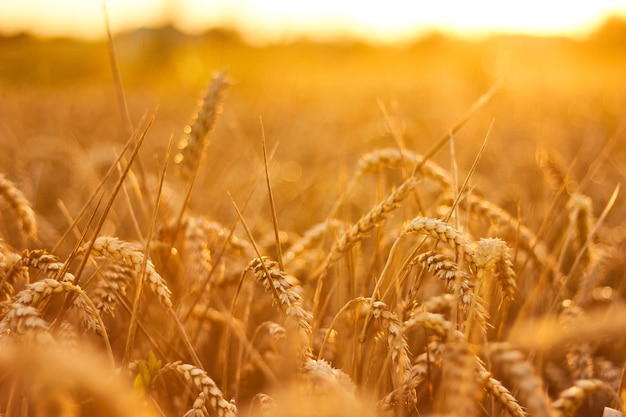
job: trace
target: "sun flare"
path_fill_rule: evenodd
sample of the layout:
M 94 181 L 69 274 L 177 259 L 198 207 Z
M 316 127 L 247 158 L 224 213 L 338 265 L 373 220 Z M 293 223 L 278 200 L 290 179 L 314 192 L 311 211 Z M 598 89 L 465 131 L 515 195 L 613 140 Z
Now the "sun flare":
M 409 39 L 431 31 L 443 31 L 465 36 L 478 36 L 495 32 L 517 32 L 539 35 L 579 35 L 587 33 L 610 15 L 626 15 L 626 3 L 616 0 L 586 2 L 544 1 L 506 2 L 490 0 L 480 0 L 469 2 L 450 0 L 434 2 L 409 2 L 402 0 L 388 0 L 383 3 L 322 0 L 314 2 L 298 2 L 279 0 L 224 0 L 208 1 L 196 0 L 151 2 L 147 0 L 107 0 L 106 4 L 113 28 L 117 30 L 125 30 L 141 26 L 154 26 L 171 23 L 186 31 L 201 31 L 212 26 L 231 26 L 243 33 L 246 38 L 254 42 L 282 40 L 296 37 L 331 38 L 346 36 L 358 37 L 377 42 L 391 42 Z M 4 2 L 0 4 L 0 26 L 5 32 L 30 31 L 44 35 L 96 38 L 103 35 L 102 10 L 101 3 L 75 0 L 63 0 L 52 2 L 41 0 L 31 0 L 27 2 Z

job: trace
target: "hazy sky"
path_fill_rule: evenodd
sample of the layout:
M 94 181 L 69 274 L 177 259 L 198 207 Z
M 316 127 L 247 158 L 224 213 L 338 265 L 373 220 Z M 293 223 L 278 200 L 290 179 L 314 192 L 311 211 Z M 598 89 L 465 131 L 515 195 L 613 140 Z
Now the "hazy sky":
M 0 32 L 9 33 L 26 30 L 45 35 L 65 35 L 93 38 L 104 36 L 102 4 L 106 3 L 113 31 L 140 26 L 155 26 L 168 21 L 194 33 L 215 25 L 233 25 L 249 39 L 261 42 L 303 35 L 326 37 L 344 34 L 362 36 L 379 41 L 392 41 L 405 39 L 436 29 L 471 35 L 478 35 L 495 31 L 522 32 L 526 33 L 579 35 L 589 31 L 611 14 L 626 16 L 626 0 L 527 0 L 523 1 L 489 0 L 381 0 L 374 1 L 320 0 L 309 1 L 284 0 L 105 0 L 0 0 Z

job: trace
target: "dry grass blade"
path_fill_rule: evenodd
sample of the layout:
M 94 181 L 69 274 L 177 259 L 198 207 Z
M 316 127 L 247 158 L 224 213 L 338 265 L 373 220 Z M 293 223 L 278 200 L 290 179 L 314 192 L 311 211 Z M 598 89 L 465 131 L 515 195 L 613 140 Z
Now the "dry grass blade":
M 107 36 L 107 44 L 109 52 L 109 57 L 111 65 L 112 74 L 115 82 L 118 105 L 126 126 L 127 132 L 130 134 L 133 130 L 133 126 L 122 82 L 114 43 L 110 28 L 110 26 L 106 3 L 102 2 L 102 10 Z
M 284 271 L 283 257 L 281 244 L 279 234 L 279 229 L 275 201 L 270 180 L 268 160 L 264 127 L 261 124 L 262 130 L 262 144 L 264 168 L 268 195 L 272 217 L 273 228 L 274 230 L 275 244 L 277 256 L 277 260 L 279 268 Z
M 100 199 L 104 198 L 100 193 L 106 183 L 111 177 L 121 162 L 126 152 L 136 139 L 137 134 L 141 132 L 137 130 L 129 137 L 122 150 L 119 153 L 116 158 L 98 184 L 93 190 L 90 196 L 83 206 L 74 220 L 53 247 L 52 252 L 56 251 L 70 234 L 76 227 L 98 195 L 100 195 Z M 92 214 L 92 218 L 88 222 L 88 226 L 96 215 L 95 208 Z M 131 160 L 135 157 L 136 151 L 132 151 Z M 140 148 L 136 147 L 137 151 Z M 144 133 L 148 131 L 145 129 Z M 98 207 L 99 203 L 95 206 Z
M 465 192 L 469 184 L 469 182 L 478 165 L 479 162 L 486 148 L 488 138 L 494 123 L 493 119 L 489 126 L 486 134 L 481 144 L 481 146 L 463 183 L 460 189 L 456 193 L 456 197 L 448 214 L 443 218 L 447 222 L 455 212 L 457 205 L 461 197 Z
M 141 134 L 130 156 L 126 166 L 115 185 L 110 197 L 99 220 L 95 226 L 93 233 L 94 239 L 93 238 L 84 251 L 86 255 L 77 269 L 75 273 L 75 284 L 78 284 L 81 278 L 82 272 L 87 263 L 88 257 L 91 252 L 91 247 L 95 242 L 95 237 L 98 236 L 104 224 L 116 198 L 124 182 L 139 151 L 147 136 L 147 134 L 154 120 L 153 116 L 141 131 Z M 73 252 L 65 264 L 65 269 L 68 268 L 76 253 L 77 252 Z M 85 234 L 87 233 L 88 227 L 85 227 Z M 59 319 L 62 318 L 63 311 L 62 310 Z M 77 245 L 81 242 L 79 241 Z
M 131 262 L 132 265 L 138 273 L 140 278 L 136 290 L 133 305 L 133 309 L 128 332 L 124 357 L 124 362 L 129 363 L 131 351 L 134 344 L 137 327 L 139 306 L 144 281 L 148 281 L 151 288 L 158 296 L 162 304 L 171 311 L 173 306 L 171 299 L 171 292 L 165 283 L 155 271 L 154 266 L 149 258 L 149 253 L 158 215 L 165 178 L 167 171 L 172 144 L 171 138 L 165 155 L 163 167 L 161 173 L 156 199 L 152 215 L 152 219 L 138 271 L 136 262 Z M 191 346 L 189 346 L 190 351 L 195 354 L 195 349 Z M 201 364 L 196 354 L 194 356 L 199 365 Z M 92 250 L 97 246 L 94 243 Z M 124 260 L 116 258 L 119 262 Z M 122 253 L 122 258 L 126 257 Z
M 498 83 L 494 85 L 475 102 L 471 107 L 438 141 L 424 156 L 422 161 L 416 164 L 413 171 L 413 176 L 422 169 L 422 166 L 431 158 L 449 141 L 451 137 L 467 123 L 475 113 L 487 104 L 493 97 L 502 85 Z

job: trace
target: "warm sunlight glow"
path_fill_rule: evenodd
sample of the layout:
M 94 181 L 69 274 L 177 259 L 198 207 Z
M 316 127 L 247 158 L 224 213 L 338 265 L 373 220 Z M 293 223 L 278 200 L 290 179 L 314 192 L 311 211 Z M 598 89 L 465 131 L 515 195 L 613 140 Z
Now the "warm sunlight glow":
M 410 2 L 403 0 L 387 0 L 383 2 L 358 2 L 334 0 L 318 0 L 314 2 L 296 2 L 288 0 L 163 0 L 159 2 L 147 0 L 106 0 L 113 30 L 124 30 L 141 26 L 151 26 L 172 23 L 184 30 L 197 32 L 213 26 L 232 26 L 241 31 L 248 40 L 260 43 L 306 36 L 318 38 L 331 38 L 339 36 L 357 36 L 373 41 L 390 42 L 408 39 L 435 30 L 466 36 L 478 36 L 495 32 L 520 32 L 539 35 L 561 35 L 580 36 L 588 32 L 610 15 L 626 15 L 626 4 L 621 0 L 601 0 L 581 2 L 528 0 L 524 2 L 510 2 L 493 0 L 418 2 Z M 103 33 L 102 6 L 98 1 L 62 0 L 51 2 L 44 0 L 30 0 L 22 2 L 0 2 L 0 26 L 3 32 L 31 31 L 42 35 L 100 37 Z

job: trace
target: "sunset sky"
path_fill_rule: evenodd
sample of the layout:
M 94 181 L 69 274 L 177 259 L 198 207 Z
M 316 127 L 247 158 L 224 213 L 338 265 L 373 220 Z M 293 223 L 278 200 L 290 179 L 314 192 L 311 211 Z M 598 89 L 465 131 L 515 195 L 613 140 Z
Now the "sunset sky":
M 105 0 L 113 31 L 119 31 L 141 26 L 156 26 L 169 22 L 184 30 L 196 32 L 215 26 L 231 26 L 242 32 L 247 39 L 260 43 L 288 39 L 304 35 L 319 38 L 330 38 L 343 35 L 364 37 L 370 41 L 389 42 L 409 39 L 434 30 L 445 31 L 466 36 L 478 36 L 495 32 L 518 32 L 538 34 L 583 36 L 611 15 L 626 16 L 626 0 L 565 1 L 557 0 L 527 0 L 523 1 L 485 0 L 462 1 L 456 0 L 423 1 L 395 0 L 373 1 L 319 0 L 312 1 L 274 0 Z M 102 37 L 104 30 L 101 0 L 0 0 L 0 33 L 28 31 L 43 35 L 95 38 Z

